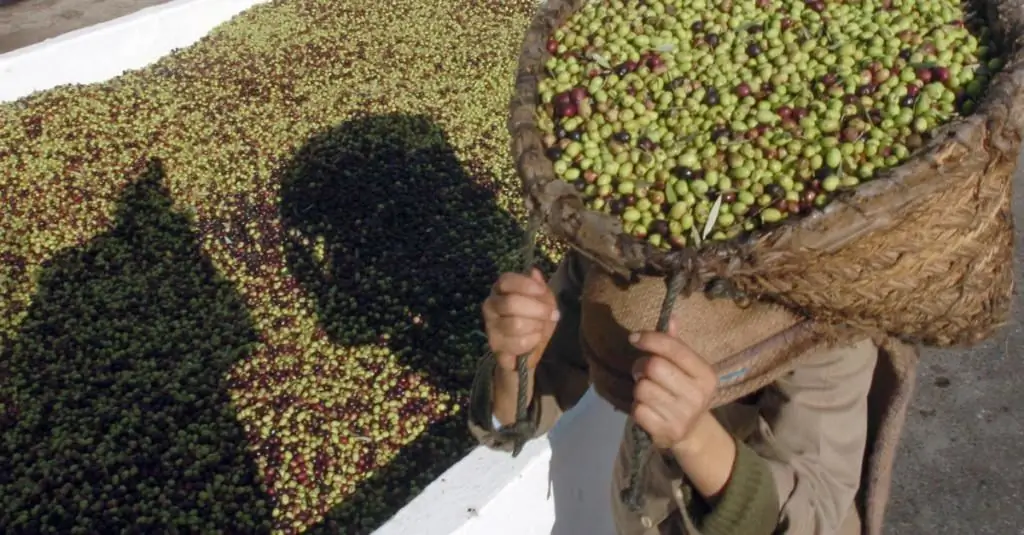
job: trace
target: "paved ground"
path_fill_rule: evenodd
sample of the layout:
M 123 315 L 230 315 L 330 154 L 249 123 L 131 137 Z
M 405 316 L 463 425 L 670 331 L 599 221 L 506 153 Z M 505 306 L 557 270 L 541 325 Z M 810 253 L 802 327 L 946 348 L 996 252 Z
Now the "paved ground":
M 163 3 L 168 0 L 0 0 L 0 53 L 4 53 L 27 45 L 134 12 L 145 7 Z
M 901 535 L 1024 535 L 1024 437 L 1024 300 L 1018 296 L 1015 320 L 1000 337 L 972 350 L 929 353 L 923 360 L 920 384 L 902 447 L 889 518 L 889 533 Z M 167 0 L 22 0 L 0 8 L 0 53 L 157 4 Z M 1024 180 L 1019 179 L 1015 194 L 1017 221 L 1024 222 Z M 1024 257 L 1024 242 L 1018 234 L 1018 267 Z M 1024 286 L 1024 277 L 1018 276 L 1018 286 Z
M 1024 535 L 1024 418 L 1024 299 L 1018 294 L 1013 322 L 1000 337 L 971 350 L 936 352 L 924 355 L 918 389 L 895 476 L 889 533 L 904 535 L 960 534 L 983 535 Z M 1015 218 L 1018 228 L 1024 227 L 1024 173 L 1018 171 L 1014 192 Z M 1017 231 L 1017 288 L 1024 287 L 1024 233 Z M 1018 161 L 1018 169 L 1024 169 L 1023 159 Z

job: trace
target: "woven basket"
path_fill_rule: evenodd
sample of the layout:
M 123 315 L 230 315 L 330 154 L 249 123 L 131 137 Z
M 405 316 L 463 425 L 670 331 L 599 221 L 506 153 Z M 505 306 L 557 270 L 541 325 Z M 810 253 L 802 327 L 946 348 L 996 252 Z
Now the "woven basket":
M 1011 184 L 1024 127 L 1024 78 L 1019 41 L 1024 25 L 1024 9 L 1019 1 L 988 1 L 983 4 L 994 38 L 1009 53 L 1006 67 L 996 77 L 974 114 L 938 129 L 930 141 L 905 163 L 856 188 L 813 215 L 728 242 L 708 243 L 700 249 L 662 251 L 624 232 L 618 218 L 586 209 L 582 198 L 572 185 L 558 179 L 545 152 L 535 113 L 540 102 L 538 88 L 549 55 L 545 46 L 550 35 L 587 0 L 549 0 L 536 14 L 524 37 L 510 112 L 511 147 L 528 211 L 541 218 L 544 232 L 579 251 L 611 273 L 633 280 L 639 275 L 685 273 L 693 290 L 718 279 L 737 290 L 733 295 L 776 303 L 819 323 L 855 329 L 875 337 L 892 336 L 908 343 L 943 347 L 973 344 L 993 334 L 1009 317 L 1013 290 Z

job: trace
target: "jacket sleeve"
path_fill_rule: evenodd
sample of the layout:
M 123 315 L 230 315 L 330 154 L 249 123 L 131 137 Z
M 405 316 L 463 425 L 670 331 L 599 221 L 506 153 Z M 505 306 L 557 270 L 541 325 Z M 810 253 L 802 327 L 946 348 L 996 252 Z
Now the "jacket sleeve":
M 551 340 L 535 371 L 534 391 L 530 406 L 530 417 L 533 427 L 532 439 L 549 432 L 562 414 L 576 404 L 589 387 L 589 371 L 580 349 L 579 339 L 580 317 L 580 299 L 585 271 L 589 264 L 577 253 L 569 251 L 549 281 L 549 285 L 556 297 L 561 317 Z M 493 424 L 493 395 L 492 384 L 496 362 L 489 354 L 480 363 L 471 389 L 468 424 L 471 433 L 480 443 L 493 449 L 511 451 L 512 444 L 498 435 Z
M 851 513 L 860 483 L 868 430 L 868 398 L 879 350 L 869 339 L 852 345 L 832 349 L 810 358 L 769 388 L 761 404 L 759 428 L 748 442 L 766 463 L 773 476 L 779 501 L 779 533 L 790 535 L 836 535 Z
M 758 404 L 758 425 L 752 436 L 738 444 L 738 454 L 731 479 L 713 506 L 704 505 L 695 509 L 696 523 L 705 535 L 763 534 L 808 535 L 837 535 L 853 508 L 860 481 L 867 436 L 867 401 L 878 353 L 870 339 L 856 344 L 824 351 L 805 360 L 794 370 L 766 389 Z M 687 494 L 695 496 L 694 490 L 687 488 Z
M 695 489 L 688 485 L 686 496 L 696 499 L 694 503 L 690 503 L 685 514 L 691 514 L 697 518 L 696 525 L 702 535 L 768 535 L 772 533 L 778 517 L 778 502 L 772 471 L 767 463 L 747 445 L 742 442 L 736 442 L 737 450 L 731 478 L 712 506 L 700 498 Z

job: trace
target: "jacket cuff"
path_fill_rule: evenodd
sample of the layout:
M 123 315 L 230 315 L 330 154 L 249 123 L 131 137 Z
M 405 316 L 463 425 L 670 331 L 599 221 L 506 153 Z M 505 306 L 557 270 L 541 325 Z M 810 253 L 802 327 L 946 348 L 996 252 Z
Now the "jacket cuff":
M 766 461 L 758 455 L 747 445 L 740 441 L 736 441 L 737 453 L 731 478 L 724 490 L 711 510 L 700 519 L 700 530 L 705 535 L 769 535 L 775 531 L 779 514 L 779 502 L 774 477 Z

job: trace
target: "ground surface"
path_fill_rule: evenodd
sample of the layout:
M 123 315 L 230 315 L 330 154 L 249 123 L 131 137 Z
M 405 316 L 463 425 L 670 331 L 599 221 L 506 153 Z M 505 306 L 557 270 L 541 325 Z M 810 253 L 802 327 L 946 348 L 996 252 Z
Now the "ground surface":
M 899 534 L 939 534 L 970 533 L 978 535 L 1024 535 L 1024 510 L 1020 506 L 1024 493 L 1024 397 L 1022 375 L 1024 367 L 1024 300 L 1018 294 L 1013 322 L 1000 336 L 972 350 L 935 352 L 924 355 L 916 394 L 895 477 L 889 532 Z M 1020 230 L 1024 214 L 1024 173 L 1018 172 L 1015 185 L 1015 217 Z M 1020 267 L 1024 254 L 1024 240 L 1019 229 L 1017 239 L 1017 287 L 1024 285 Z M 1017 168 L 1024 168 L 1020 160 Z
M 167 0 L 0 0 L 0 54 L 69 32 L 125 15 L 150 6 L 165 3 Z
M 895 478 L 888 533 L 913 535 L 967 533 L 978 535 L 1024 535 L 1024 510 L 1019 505 L 1024 496 L 1024 456 L 1021 444 L 1024 439 L 1024 394 L 1021 390 L 1024 360 L 1024 301 L 1018 297 L 1014 321 L 1000 337 L 975 349 L 928 353 L 923 360 L 917 393 L 904 441 Z M 0 53 L 157 4 L 164 0 L 24 0 L 0 9 Z M 1015 193 L 1017 221 L 1024 221 L 1024 175 L 1019 174 Z M 1024 241 L 1018 236 L 1018 265 L 1024 254 Z M 1024 284 L 1024 277 L 1018 276 L 1018 285 Z

